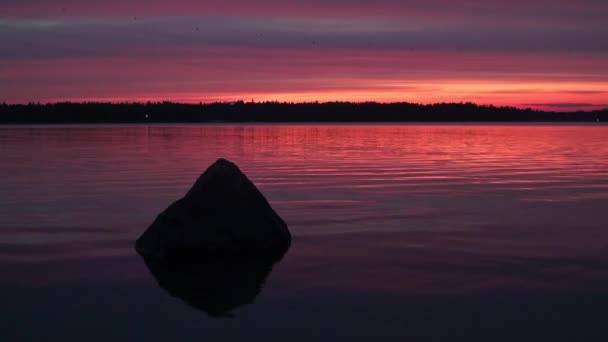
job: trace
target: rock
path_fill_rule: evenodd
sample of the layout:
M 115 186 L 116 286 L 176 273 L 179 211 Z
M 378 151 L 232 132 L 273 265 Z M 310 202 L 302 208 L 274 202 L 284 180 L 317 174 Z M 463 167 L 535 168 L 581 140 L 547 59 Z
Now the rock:
M 170 264 L 148 260 L 144 261 L 148 268 L 157 281 L 160 287 L 164 289 L 173 296 L 182 300 L 189 305 L 197 309 L 202 310 L 212 317 L 233 317 L 232 311 L 241 306 L 253 303 L 258 294 L 262 291 L 263 285 L 273 268 L 273 262 L 256 258 L 225 259 L 221 258 L 193 264 Z
M 224 159 L 219 159 L 203 173 L 183 198 L 176 201 L 163 211 L 136 242 L 136 249 L 144 258 L 170 262 L 179 262 L 199 260 L 209 257 L 228 257 L 253 256 L 276 260 L 280 259 L 290 246 L 291 236 L 286 224 L 271 207 L 263 195 L 235 164 Z

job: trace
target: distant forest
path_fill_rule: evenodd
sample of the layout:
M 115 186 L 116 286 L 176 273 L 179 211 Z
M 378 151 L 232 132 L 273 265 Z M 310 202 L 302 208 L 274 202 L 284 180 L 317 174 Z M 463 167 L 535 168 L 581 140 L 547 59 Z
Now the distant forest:
M 150 103 L 67 103 L 14 105 L 0 104 L 0 124 L 19 124 L 42 123 L 50 124 L 81 123 L 188 123 L 221 122 L 402 122 L 598 122 L 608 122 L 608 110 L 584 112 L 550 112 L 510 107 L 501 107 L 477 105 L 472 103 L 446 103 L 426 105 L 407 103 L 390 103 L 386 104 L 373 102 L 357 103 L 348 102 L 308 103 L 250 102 L 237 101 L 228 103 L 186 104 L 168 102 Z

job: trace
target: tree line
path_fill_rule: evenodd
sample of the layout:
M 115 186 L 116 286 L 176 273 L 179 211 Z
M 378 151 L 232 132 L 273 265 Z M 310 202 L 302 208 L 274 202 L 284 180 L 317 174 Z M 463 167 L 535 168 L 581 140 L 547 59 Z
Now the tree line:
M 342 102 L 317 102 L 297 103 L 275 102 L 248 102 L 239 101 L 235 102 L 188 104 L 170 102 L 126 103 L 111 103 L 89 102 L 77 103 L 67 102 L 47 104 L 32 103 L 28 104 L 0 104 L 0 124 L 23 124 L 44 123 L 48 124 L 81 123 L 180 123 L 241 122 L 429 122 L 608 122 L 608 109 L 596 111 L 562 112 L 554 112 L 467 103 L 443 103 L 423 105 L 410 103 Z

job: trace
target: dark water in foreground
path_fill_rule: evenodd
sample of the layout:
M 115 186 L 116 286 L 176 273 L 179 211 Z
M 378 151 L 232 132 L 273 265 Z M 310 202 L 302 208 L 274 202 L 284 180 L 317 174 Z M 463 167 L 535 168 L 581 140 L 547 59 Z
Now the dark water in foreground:
M 446 341 L 608 341 L 608 140 L 608 126 L 437 125 L 425 126 L 215 126 L 0 127 L 0 341 L 202 341 L 249 340 L 320 341 Z M 186 192 L 198 175 L 219 156 L 233 160 L 260 188 L 289 225 L 295 238 L 291 250 L 268 274 L 254 265 L 208 265 L 203 274 L 189 279 L 211 290 L 194 299 L 209 305 L 237 306 L 230 318 L 214 318 L 186 303 L 194 298 L 175 298 L 185 291 L 165 291 L 132 248 L 132 243 L 162 209 Z M 155 275 L 167 285 L 167 279 L 156 270 Z M 253 298 L 262 285 L 253 304 L 241 305 Z M 231 283 L 227 296 L 221 290 Z

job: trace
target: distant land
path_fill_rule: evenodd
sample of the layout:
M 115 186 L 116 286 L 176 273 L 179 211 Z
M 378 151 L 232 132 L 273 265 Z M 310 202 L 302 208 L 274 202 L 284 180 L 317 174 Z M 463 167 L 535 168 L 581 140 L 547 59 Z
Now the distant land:
M 35 124 L 152 123 L 269 122 L 285 123 L 296 122 L 608 122 L 608 109 L 596 111 L 562 112 L 552 112 L 510 107 L 499 107 L 466 103 L 443 103 L 426 105 L 409 103 L 343 102 L 319 102 L 296 103 L 272 102 L 238 102 L 188 104 L 168 102 L 142 103 L 102 103 L 96 102 L 74 103 L 69 102 L 48 104 L 0 104 L 0 124 Z

